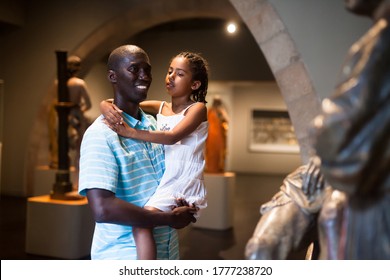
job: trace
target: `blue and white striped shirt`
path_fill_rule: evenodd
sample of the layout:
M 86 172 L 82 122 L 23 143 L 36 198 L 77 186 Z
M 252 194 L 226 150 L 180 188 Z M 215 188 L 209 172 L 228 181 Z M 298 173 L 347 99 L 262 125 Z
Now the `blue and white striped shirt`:
M 87 130 L 84 135 L 81 147 L 80 158 L 79 193 L 85 196 L 88 189 L 97 188 L 111 191 L 119 198 L 142 208 L 156 190 L 165 169 L 164 160 L 164 151 L 162 145 L 121 137 L 103 123 L 101 115 Z M 132 232 L 133 227 L 107 223 L 96 223 L 91 252 L 91 259 L 137 259 L 135 243 Z M 159 227 L 154 229 L 154 234 L 157 247 L 157 259 L 179 259 L 178 237 L 176 230 L 168 227 Z M 130 126 L 139 129 L 156 130 L 156 121 L 142 112 L 141 122 L 124 113 L 124 119 Z

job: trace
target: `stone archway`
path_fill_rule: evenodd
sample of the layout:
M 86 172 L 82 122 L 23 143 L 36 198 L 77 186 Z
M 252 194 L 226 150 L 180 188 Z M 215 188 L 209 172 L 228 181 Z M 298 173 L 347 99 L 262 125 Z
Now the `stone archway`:
M 269 64 L 284 99 L 300 145 L 302 161 L 305 162 L 309 159 L 310 145 L 308 137 L 308 133 L 309 125 L 313 119 L 320 111 L 320 102 L 310 77 L 299 53 L 282 20 L 274 8 L 268 1 L 262 0 L 249 0 L 245 1 L 235 0 L 230 0 L 253 35 Z
M 232 20 L 240 18 L 245 22 L 268 62 L 285 101 L 300 145 L 302 158 L 305 163 L 308 158 L 309 149 L 308 132 L 308 125 L 319 112 L 320 103 L 305 66 L 295 45 L 281 19 L 269 2 L 265 0 L 248 0 L 244 1 L 238 0 L 189 0 L 185 1 L 177 0 L 166 1 L 152 0 L 137 4 L 133 9 L 107 23 L 93 33 L 70 53 L 82 57 L 84 74 L 89 71 L 93 64 L 108 52 L 106 51 L 114 48 L 133 35 L 161 23 L 189 18 L 200 17 L 219 18 Z M 29 149 L 26 165 L 26 175 L 25 179 L 27 193 L 31 194 L 33 190 L 34 175 L 39 149 L 40 136 L 44 135 L 43 128 L 46 122 L 45 107 L 46 109 L 50 98 L 46 98 L 33 127 L 33 135 L 29 142 Z M 307 108 L 303 112 L 302 108 Z

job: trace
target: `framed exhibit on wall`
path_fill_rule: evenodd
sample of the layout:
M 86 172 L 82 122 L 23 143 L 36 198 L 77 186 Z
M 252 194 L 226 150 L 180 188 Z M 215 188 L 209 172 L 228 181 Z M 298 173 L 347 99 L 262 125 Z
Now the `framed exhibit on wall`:
M 284 153 L 299 153 L 299 146 L 295 134 L 294 129 L 287 111 L 273 110 L 253 109 L 251 112 L 250 122 L 249 141 L 248 147 L 250 152 L 261 152 Z

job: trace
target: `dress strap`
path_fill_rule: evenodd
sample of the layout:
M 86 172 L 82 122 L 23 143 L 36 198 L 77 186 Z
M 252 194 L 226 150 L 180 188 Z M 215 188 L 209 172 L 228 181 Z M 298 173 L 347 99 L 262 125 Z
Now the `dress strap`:
M 182 109 L 181 115 L 184 115 L 188 109 L 197 103 L 198 102 L 195 102 L 193 103 L 188 106 L 183 110 Z
M 165 102 L 166 101 L 162 101 L 160 105 L 160 107 L 158 113 L 159 114 L 161 114 L 163 106 L 164 106 Z

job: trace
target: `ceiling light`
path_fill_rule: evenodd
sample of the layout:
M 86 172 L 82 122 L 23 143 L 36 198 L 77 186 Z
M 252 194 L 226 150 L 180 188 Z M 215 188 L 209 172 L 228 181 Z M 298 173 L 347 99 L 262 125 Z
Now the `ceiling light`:
M 237 27 L 235 23 L 229 23 L 226 28 L 227 32 L 231 34 L 235 33 L 237 29 Z

